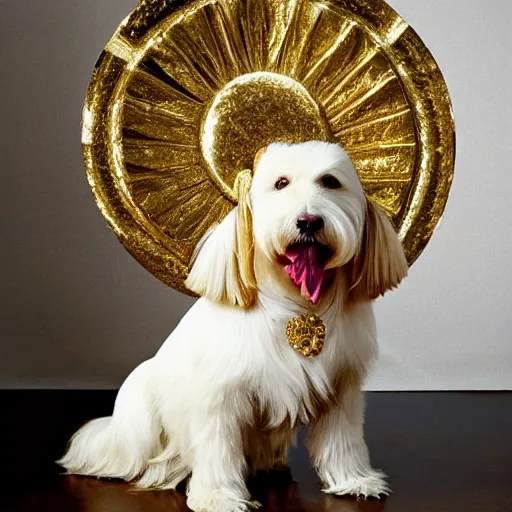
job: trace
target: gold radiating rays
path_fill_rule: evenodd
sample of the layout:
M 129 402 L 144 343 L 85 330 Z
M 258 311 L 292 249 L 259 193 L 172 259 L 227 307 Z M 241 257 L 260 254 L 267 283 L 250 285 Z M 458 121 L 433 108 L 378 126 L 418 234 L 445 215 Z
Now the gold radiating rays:
M 126 247 L 158 278 L 182 291 L 189 258 L 199 238 L 234 206 L 233 186 L 237 172 L 250 165 L 257 150 L 274 140 L 297 141 L 319 139 L 340 141 L 354 161 L 367 195 L 383 206 L 399 228 L 411 264 L 427 242 L 444 207 L 453 169 L 453 122 L 446 88 L 434 61 L 412 30 L 381 0 L 368 4 L 363 0 L 192 0 L 185 2 L 162 0 L 157 6 L 147 0 L 124 22 L 102 55 L 90 88 L 84 113 L 84 147 L 89 177 L 102 211 Z
M 128 187 L 132 190 L 134 199 L 159 226 L 171 236 L 182 240 L 195 242 L 209 225 L 229 210 L 222 184 L 232 185 L 238 171 L 249 165 L 255 152 L 268 140 L 283 138 L 283 130 L 292 139 L 295 130 L 282 126 L 287 119 L 304 122 L 304 114 L 296 102 L 281 122 L 275 120 L 283 106 L 282 97 L 251 126 L 251 112 L 261 107 L 254 98 L 262 91 L 268 91 L 267 106 L 271 95 L 279 96 L 279 84 L 267 85 L 253 78 L 257 72 L 267 72 L 291 78 L 304 86 L 324 112 L 332 135 L 342 143 L 355 162 L 370 195 L 386 190 L 385 196 L 377 198 L 393 216 L 400 214 L 401 200 L 410 185 L 415 156 L 415 133 L 411 110 L 390 62 L 379 51 L 378 45 L 356 24 L 328 5 L 307 1 L 276 2 L 261 0 L 246 2 L 215 2 L 202 4 L 162 31 L 155 43 L 148 48 L 127 90 L 123 145 Z M 211 181 L 201 168 L 201 143 L 198 139 L 205 113 L 229 82 L 248 75 L 248 84 L 229 99 L 230 105 L 215 119 L 216 133 L 220 140 L 212 151 L 231 148 L 229 159 L 237 161 L 238 166 L 213 177 L 218 187 L 212 190 Z M 327 138 L 312 123 L 308 123 L 309 138 Z M 288 90 L 294 85 L 282 82 L 281 87 Z M 219 123 L 227 126 L 219 130 Z

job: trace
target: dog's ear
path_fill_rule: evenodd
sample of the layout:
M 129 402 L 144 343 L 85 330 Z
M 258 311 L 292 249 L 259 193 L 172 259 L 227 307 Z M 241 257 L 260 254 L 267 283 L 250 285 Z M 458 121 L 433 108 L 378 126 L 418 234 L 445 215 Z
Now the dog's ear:
M 356 301 L 372 300 L 382 295 L 387 291 L 396 287 L 407 274 L 408 266 L 402 245 L 392 224 L 384 211 L 372 201 L 368 200 L 364 230 L 360 250 L 351 263 L 351 273 L 349 299 Z
M 222 222 L 215 227 L 198 243 L 192 259 L 190 272 L 185 284 L 190 290 L 215 302 L 224 304 L 237 305 L 247 309 L 254 305 L 257 299 L 257 287 L 254 269 L 254 239 L 252 225 L 252 214 L 249 195 L 249 191 L 251 183 L 251 172 L 247 170 L 239 173 L 235 185 L 235 193 L 238 198 L 238 204 L 226 217 Z
M 264 146 L 266 147 L 263 147 L 257 152 L 255 157 L 254 160 L 253 168 L 255 172 L 261 158 L 266 151 L 268 147 L 269 146 Z

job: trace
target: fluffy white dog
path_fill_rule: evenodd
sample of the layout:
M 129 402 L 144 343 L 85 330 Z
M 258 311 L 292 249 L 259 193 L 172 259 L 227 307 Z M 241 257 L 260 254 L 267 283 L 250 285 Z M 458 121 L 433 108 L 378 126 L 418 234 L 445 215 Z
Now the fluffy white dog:
M 257 156 L 251 185 L 249 172 L 237 179 L 238 206 L 199 243 L 186 285 L 201 296 L 156 354 L 133 371 L 120 389 L 112 416 L 91 421 L 76 433 L 65 456 L 59 461 L 70 473 L 121 478 L 143 488 L 172 489 L 190 475 L 187 504 L 193 511 L 240 512 L 254 506 L 245 483 L 249 473 L 282 465 L 299 424 L 306 424 L 309 431 L 308 451 L 328 494 L 378 496 L 389 492 L 382 473 L 372 469 L 363 435 L 364 406 L 360 390 L 364 377 L 377 355 L 377 339 L 371 301 L 399 283 L 408 271 L 402 246 L 386 214 L 366 198 L 352 162 L 338 145 L 315 141 L 299 144 L 273 143 Z M 287 341 L 287 323 L 301 313 L 315 314 L 324 321 L 326 335 L 322 353 L 307 359 Z

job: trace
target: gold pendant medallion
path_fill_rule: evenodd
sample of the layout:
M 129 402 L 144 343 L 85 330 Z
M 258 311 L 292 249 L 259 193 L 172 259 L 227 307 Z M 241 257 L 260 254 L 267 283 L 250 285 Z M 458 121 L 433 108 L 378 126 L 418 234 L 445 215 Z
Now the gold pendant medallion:
M 311 358 L 319 355 L 323 349 L 326 333 L 326 328 L 324 322 L 317 314 L 311 313 L 306 313 L 290 319 L 287 326 L 287 336 L 290 346 L 305 357 Z

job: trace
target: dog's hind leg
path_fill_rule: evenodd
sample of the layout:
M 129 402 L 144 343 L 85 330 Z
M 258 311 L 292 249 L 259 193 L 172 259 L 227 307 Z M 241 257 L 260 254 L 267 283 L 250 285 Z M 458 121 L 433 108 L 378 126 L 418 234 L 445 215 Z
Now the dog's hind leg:
M 245 448 L 250 464 L 250 472 L 253 474 L 274 470 L 285 471 L 289 470 L 287 462 L 289 447 L 295 440 L 296 434 L 295 429 L 279 429 L 262 432 L 255 428 L 250 428 L 245 431 L 244 440 Z
M 160 458 L 151 460 L 140 479 L 136 482 L 136 486 L 140 489 L 171 490 L 175 490 L 178 485 L 190 475 L 190 469 L 185 465 L 178 455 L 169 459 L 165 459 L 161 460 Z
M 294 445 L 296 441 L 296 429 L 292 429 L 290 430 L 278 431 L 272 434 L 273 461 L 269 469 L 278 470 L 288 470 L 288 454 L 290 445 Z
M 161 450 L 160 441 L 160 423 L 155 416 L 150 383 L 151 367 L 152 360 L 143 363 L 132 372 L 121 387 L 116 400 L 113 416 L 96 419 L 83 426 L 72 438 L 66 454 L 57 462 L 70 473 L 103 477 L 113 477 L 131 481 L 139 477 L 146 468 L 148 460 Z

